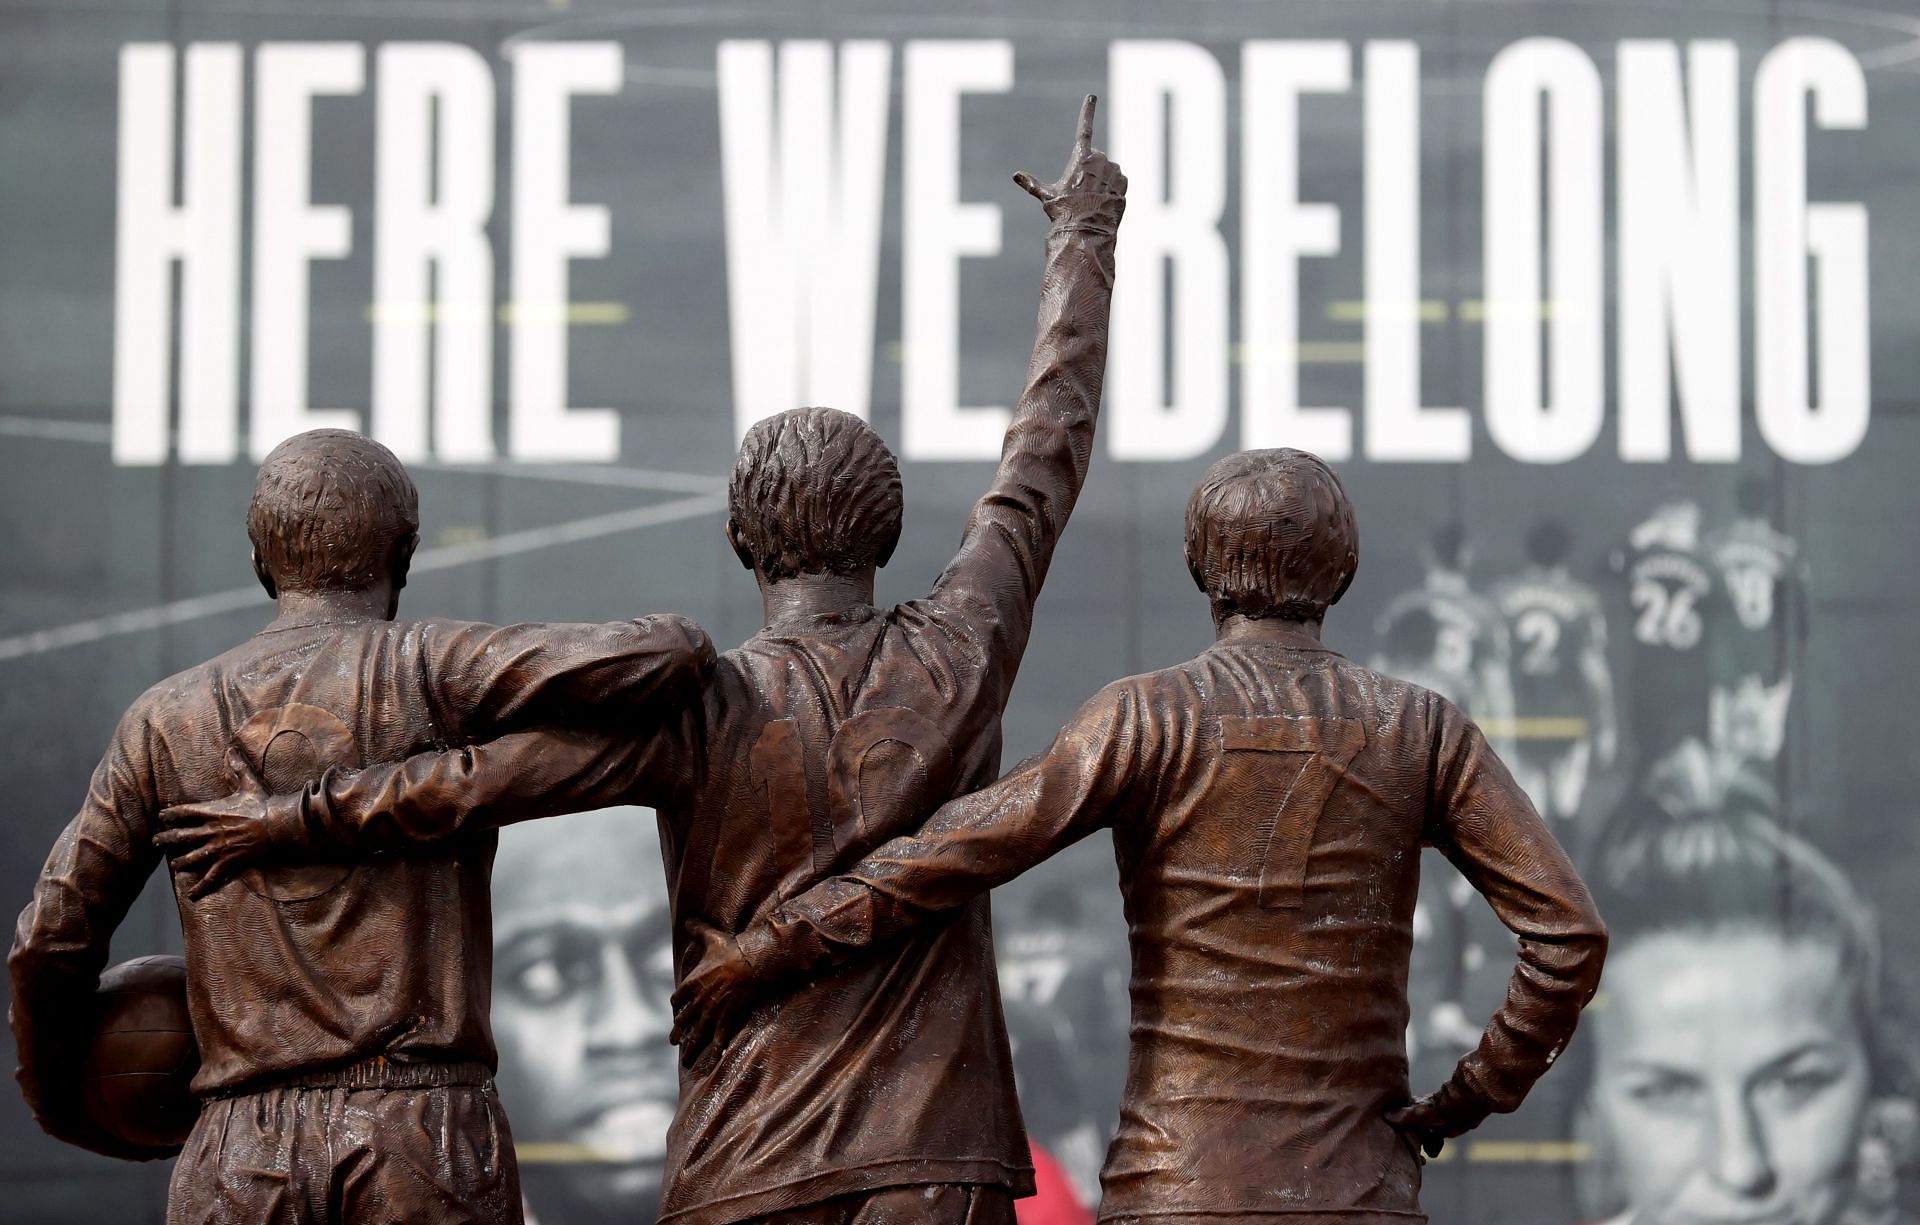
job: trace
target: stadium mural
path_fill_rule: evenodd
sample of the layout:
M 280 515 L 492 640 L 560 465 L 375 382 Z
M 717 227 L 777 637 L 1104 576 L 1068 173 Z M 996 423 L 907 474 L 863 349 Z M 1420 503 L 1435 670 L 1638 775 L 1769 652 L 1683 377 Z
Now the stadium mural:
M 7 731 L 4 896 L 20 907 L 127 706 L 153 682 L 247 639 L 270 615 L 249 567 L 244 517 L 257 461 L 289 434 L 323 425 L 370 432 L 406 460 L 420 489 L 421 536 L 404 612 L 500 622 L 685 614 L 726 650 L 760 627 L 759 601 L 724 538 L 725 478 L 745 429 L 780 408 L 829 404 L 872 422 L 903 462 L 905 534 L 880 580 L 883 601 L 924 593 L 988 479 L 1027 357 L 1043 219 L 1007 175 L 1056 163 L 1058 116 L 1100 93 L 1104 144 L 1130 176 L 1099 440 L 1006 716 L 1004 765 L 1035 751 L 1106 680 L 1186 659 L 1212 632 L 1182 562 L 1181 509 L 1206 463 L 1239 447 L 1299 445 L 1334 462 L 1360 510 L 1361 571 L 1327 626 L 1334 649 L 1447 695 L 1477 720 L 1588 878 L 1615 934 L 1602 991 L 1568 1054 L 1528 1099 L 1425 1167 L 1427 1211 L 1462 1225 L 1888 1225 L 1920 1219 L 1920 1083 L 1909 1012 L 1920 941 L 1897 917 L 1920 857 L 1909 771 L 1920 450 L 1920 309 L 1902 276 L 1919 258 L 1920 21 L 1903 9 L 1804 3 L 1216 3 L 1183 7 L 1056 0 L 971 14 L 917 0 L 698 8 L 531 0 L 65 6 L 0 3 L 0 508 L 0 718 Z M 550 1224 L 646 1219 L 658 1195 L 675 1082 L 666 896 L 653 813 L 617 807 L 507 830 L 495 866 L 492 1026 L 531 1218 Z M 1049 1221 L 1089 1220 L 1126 1062 L 1128 933 L 1103 832 L 994 895 L 1000 987 Z M 1436 855 L 1421 882 L 1407 1047 L 1416 1091 L 1438 1086 L 1502 999 L 1513 937 Z M 168 1169 L 96 1158 L 43 1137 L 15 1094 L 0 1095 L 0 1220 L 159 1222 Z M 164 883 L 150 884 L 118 929 L 113 960 L 181 951 L 179 915 Z

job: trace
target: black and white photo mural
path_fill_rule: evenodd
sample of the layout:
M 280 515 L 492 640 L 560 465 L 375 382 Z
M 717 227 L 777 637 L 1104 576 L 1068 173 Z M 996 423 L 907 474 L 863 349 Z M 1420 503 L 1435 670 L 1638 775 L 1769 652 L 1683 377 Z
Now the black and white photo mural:
M 1038 749 L 1103 682 L 1188 658 L 1212 637 L 1182 560 L 1181 510 L 1206 464 L 1238 448 L 1300 446 L 1332 462 L 1359 508 L 1364 564 L 1327 630 L 1334 650 L 1446 694 L 1477 720 L 1589 880 L 1614 935 L 1602 989 L 1568 1052 L 1528 1099 L 1426 1165 L 1423 1199 L 1436 1225 L 1910 1225 L 1920 1221 L 1920 1057 L 1911 1010 L 1920 934 L 1899 920 L 1920 864 L 1911 692 L 1920 676 L 1920 298 L 1908 286 L 1920 261 L 1920 14 L 1909 4 L 1619 0 L 1214 0 L 1198 5 L 1049 0 L 971 10 L 919 0 L 696 6 L 587 0 L 0 1 L 0 792 L 0 900 L 16 913 L 125 706 L 151 683 L 252 635 L 271 613 L 250 572 L 243 516 L 257 461 L 287 435 L 325 425 L 372 433 L 406 461 L 420 489 L 422 529 L 405 614 L 505 622 L 686 614 L 727 650 L 760 628 L 755 585 L 725 544 L 725 478 L 741 433 L 772 411 L 823 403 L 869 420 L 902 460 L 906 528 L 878 593 L 888 604 L 927 590 L 997 455 L 1032 337 L 1033 263 L 1045 224 L 1008 175 L 1054 164 L 1060 116 L 1098 93 L 1102 143 L 1131 181 L 1116 275 L 1106 398 L 1085 493 L 1059 548 L 1005 723 L 1005 766 Z M 669 917 L 653 813 L 613 808 L 506 830 L 495 867 L 493 1028 L 530 1218 L 545 1225 L 652 1220 L 676 1089 Z M 1031 1225 L 1091 1223 L 1126 1064 L 1128 950 L 1109 839 L 1096 836 L 1003 889 L 993 900 L 1001 989 L 1043 1195 L 1021 1207 Z M 1502 1000 L 1514 939 L 1445 860 L 1430 854 L 1421 886 L 1406 1050 L 1416 1092 L 1440 1084 Z M 161 1222 L 168 1163 L 120 1164 L 54 1142 L 11 1092 L 0 1096 L 0 1222 Z M 113 960 L 181 949 L 174 899 L 152 885 L 120 929 Z

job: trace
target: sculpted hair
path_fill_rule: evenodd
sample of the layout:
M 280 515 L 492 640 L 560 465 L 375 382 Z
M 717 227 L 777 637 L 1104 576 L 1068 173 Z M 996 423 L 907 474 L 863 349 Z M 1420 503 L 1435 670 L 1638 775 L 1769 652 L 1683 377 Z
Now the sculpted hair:
M 869 564 L 882 565 L 890 558 L 901 529 L 903 498 L 898 464 L 878 434 L 858 418 L 836 409 L 814 407 L 790 410 L 756 422 L 742 442 L 729 484 L 730 512 L 736 546 L 771 579 L 803 574 L 855 574 Z
M 419 526 L 417 489 L 405 469 L 389 449 L 363 435 L 341 430 L 315 430 L 294 436 L 273 449 L 261 465 L 247 514 L 247 532 L 261 563 L 280 591 L 364 590 L 390 574 L 398 547 L 414 538 Z
M 1284 448 L 1241 452 L 1221 459 L 1207 470 L 1188 502 L 1184 546 L 1188 568 L 1200 590 L 1218 607 L 1250 617 L 1316 620 L 1345 594 L 1357 567 L 1357 528 L 1351 503 L 1337 475 L 1320 458 L 1302 451 Z

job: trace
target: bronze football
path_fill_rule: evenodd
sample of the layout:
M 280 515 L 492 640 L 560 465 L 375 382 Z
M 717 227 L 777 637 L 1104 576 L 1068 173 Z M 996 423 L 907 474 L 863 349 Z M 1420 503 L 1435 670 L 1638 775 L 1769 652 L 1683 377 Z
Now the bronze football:
M 200 1061 L 188 1010 L 185 961 L 177 956 L 157 955 L 136 958 L 112 967 L 102 975 L 96 998 L 95 1028 L 82 1071 L 82 1095 L 88 1114 L 99 1127 L 121 1141 L 143 1148 L 177 1148 L 184 1144 L 200 1106 L 189 1087 Z

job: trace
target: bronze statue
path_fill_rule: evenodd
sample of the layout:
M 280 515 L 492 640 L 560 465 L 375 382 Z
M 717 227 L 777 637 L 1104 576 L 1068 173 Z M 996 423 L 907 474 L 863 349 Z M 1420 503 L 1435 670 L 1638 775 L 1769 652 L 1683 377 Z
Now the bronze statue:
M 114 932 L 160 859 L 161 809 L 230 794 L 238 776 L 268 788 L 295 788 L 321 772 L 474 741 L 532 723 L 562 723 L 581 710 L 640 727 L 658 705 L 680 704 L 711 668 L 712 649 L 698 628 L 674 616 L 602 625 L 507 627 L 394 619 L 418 533 L 417 492 L 403 467 L 385 447 L 352 433 L 327 430 L 302 434 L 276 447 L 261 467 L 246 519 L 256 574 L 278 607 L 275 621 L 235 649 L 150 688 L 123 717 L 78 814 L 57 842 L 19 923 L 9 962 L 20 1085 L 42 1126 L 56 1137 L 107 1154 L 142 1160 L 172 1151 L 117 1143 L 82 1107 L 78 1081 L 87 1010 Z M 172 879 L 184 936 L 188 1003 L 202 1061 L 192 1086 L 204 1105 L 172 1175 L 169 1225 L 377 1221 L 515 1223 L 523 1216 L 512 1144 L 492 1083 L 496 1055 L 486 1014 L 491 962 L 489 883 L 496 838 L 489 834 L 361 863 L 266 864 L 209 884 L 175 863 Z
M 876 610 L 873 580 L 899 539 L 902 505 L 898 466 L 877 434 L 854 416 L 819 407 L 775 415 L 748 431 L 730 481 L 729 543 L 762 590 L 766 628 L 721 660 L 703 694 L 644 738 L 533 730 L 469 749 L 353 772 L 330 771 L 298 796 L 241 795 L 168 813 L 178 870 L 204 871 L 212 884 L 261 853 L 306 857 L 434 843 L 506 821 L 625 802 L 657 809 L 674 915 L 737 931 L 886 840 L 917 828 L 944 802 L 998 776 L 1001 721 L 1051 557 L 1086 476 L 1101 395 L 1116 231 L 1125 205 L 1125 176 L 1092 145 L 1094 98 L 1087 98 L 1066 172 L 1051 186 L 1015 176 L 1052 218 L 1034 354 L 992 487 L 974 508 L 957 555 L 924 599 Z M 886 954 L 828 967 L 785 998 L 746 1015 L 734 1040 L 683 1066 L 680 1107 L 670 1137 L 660 1219 L 693 1225 L 739 1222 L 1011 1224 L 1014 1196 L 1032 1193 L 1033 1177 L 997 991 L 987 901 L 980 895 L 906 934 Z M 690 968 L 701 950 L 676 931 L 676 967 Z
M 699 1049 L 736 1050 L 731 1013 L 763 987 L 803 985 L 925 923 L 941 924 L 984 892 L 1100 827 L 1112 829 L 1133 949 L 1131 1061 L 1121 1124 L 1103 1171 L 1102 1222 L 1196 1225 L 1263 1220 L 1350 1225 L 1420 1220 L 1418 1143 L 1430 1154 L 1495 1111 L 1511 1111 L 1563 1049 L 1598 981 L 1607 937 L 1582 881 L 1527 798 L 1462 711 L 1434 693 L 1355 665 L 1321 645 L 1321 619 L 1348 587 L 1357 563 L 1354 515 L 1338 477 L 1313 455 L 1278 449 L 1230 455 L 1209 469 L 1187 506 L 1188 569 L 1211 602 L 1218 641 L 1189 663 L 1112 683 L 1083 707 L 1048 749 L 991 787 L 947 804 L 926 825 L 742 926 L 700 927 L 701 963 L 681 975 L 679 1038 Z M 1408 1103 L 1406 987 L 1421 847 L 1444 851 L 1521 939 L 1506 1001 L 1449 1082 L 1433 1095 Z

